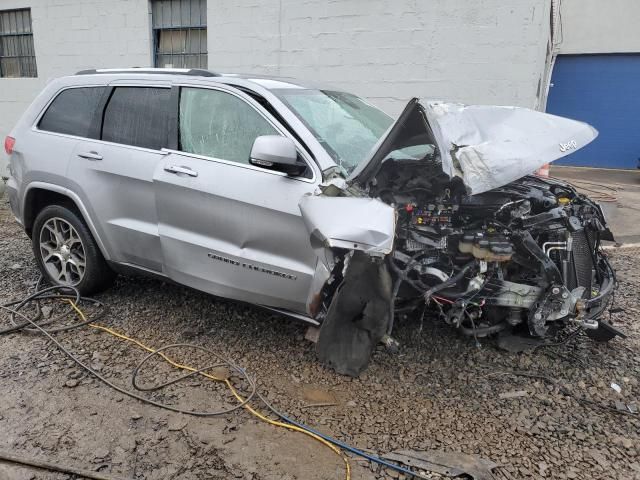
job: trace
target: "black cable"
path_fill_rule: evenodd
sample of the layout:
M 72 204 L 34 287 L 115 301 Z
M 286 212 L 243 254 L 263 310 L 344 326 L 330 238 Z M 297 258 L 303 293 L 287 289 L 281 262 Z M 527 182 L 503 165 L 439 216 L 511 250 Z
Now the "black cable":
M 478 342 L 477 335 L 489 335 L 500 332 L 510 326 L 505 322 L 500 323 L 485 327 L 476 327 L 475 322 L 471 316 L 467 312 L 467 315 L 472 323 L 472 328 L 465 327 L 461 325 L 456 328 L 463 334 L 469 336 L 474 336 L 475 341 Z
M 136 365 L 132 377 L 132 383 L 135 389 L 141 391 L 155 391 L 216 367 L 224 366 L 238 372 L 239 376 L 249 384 L 250 390 L 245 399 L 232 407 L 224 410 L 209 412 L 190 411 L 168 405 L 146 398 L 113 383 L 84 363 L 60 343 L 51 333 L 79 328 L 95 321 L 98 316 L 68 327 L 47 330 L 35 321 L 41 316 L 38 309 L 37 319 L 32 319 L 19 310 L 32 302 L 45 299 L 70 300 L 75 304 L 83 300 L 92 302 L 104 308 L 99 317 L 106 315 L 106 307 L 104 303 L 80 296 L 78 290 L 72 287 L 61 287 L 55 286 L 36 291 L 24 299 L 0 305 L 0 309 L 9 312 L 13 318 L 20 317 L 24 322 L 4 330 L 0 330 L 0 335 L 34 329 L 49 339 L 66 355 L 75 363 L 109 387 L 125 395 L 145 403 L 167 410 L 194 416 L 203 417 L 217 416 L 230 413 L 248 404 L 255 396 L 259 397 L 272 412 L 284 421 L 314 434 L 337 446 L 366 459 L 405 474 L 421 478 L 427 478 L 400 465 L 394 464 L 376 456 L 368 454 L 313 429 L 292 419 L 276 410 L 257 390 L 256 381 L 249 376 L 246 371 L 226 358 L 209 349 L 200 346 L 189 344 L 174 344 L 165 346 L 152 352 Z M 190 372 L 178 378 L 153 387 L 141 387 L 136 381 L 142 367 L 154 356 L 161 355 L 164 351 L 173 348 L 190 348 L 199 350 L 217 358 L 220 362 Z M 71 290 L 74 295 L 62 294 L 55 295 L 50 292 Z
M 421 256 L 426 255 L 426 252 L 421 251 L 411 256 L 404 269 L 402 269 L 395 264 L 391 254 L 388 258 L 388 262 L 394 272 L 396 273 L 397 277 L 393 284 L 391 293 L 389 309 L 389 320 L 386 332 L 387 335 L 391 336 L 394 327 L 396 310 L 395 305 L 396 298 L 403 280 L 418 289 L 413 281 L 408 277 L 408 273 L 418 261 Z M 417 282 L 421 285 L 423 282 Z
M 74 288 L 56 286 L 52 286 L 41 290 L 37 290 L 33 293 L 22 300 L 13 301 L 0 306 L 3 310 L 8 311 L 11 315 L 10 320 L 14 327 L 0 329 L 0 335 L 14 332 L 22 330 L 31 331 L 38 331 L 27 327 L 32 323 L 40 319 L 41 315 L 41 311 L 39 301 L 48 298 L 52 298 L 53 292 L 71 291 L 75 295 L 61 294 L 60 298 L 67 298 L 73 300 L 76 304 L 80 303 L 81 297 L 78 291 Z M 28 318 L 19 311 L 24 307 L 34 301 L 36 302 L 37 310 L 35 318 Z M 16 314 L 28 320 L 18 325 L 15 320 Z M 40 325 L 46 325 L 62 318 L 62 315 Z
M 455 285 L 458 281 L 462 279 L 467 272 L 476 265 L 476 260 L 474 259 L 462 267 L 460 271 L 446 281 L 431 288 L 423 294 L 425 301 L 429 301 L 432 295 L 450 286 Z
M 582 327 L 578 327 L 573 331 L 568 334 L 564 339 L 557 342 L 543 343 L 534 347 L 530 352 L 533 353 L 540 349 L 551 347 L 561 346 L 567 344 L 570 340 L 578 335 L 583 329 Z
M 418 478 L 426 479 L 430 478 L 411 470 L 400 465 L 395 464 L 377 456 L 365 452 L 349 445 L 339 440 L 325 434 L 293 419 L 279 411 L 274 407 L 257 391 L 258 397 L 271 412 L 285 422 L 303 429 L 343 449 L 367 460 L 410 476 Z
M 171 345 L 164 346 L 150 353 L 141 361 L 137 364 L 132 374 L 132 385 L 136 390 L 143 391 L 156 391 L 195 375 L 205 372 L 212 369 L 224 366 L 228 366 L 229 362 L 219 355 L 214 352 L 203 347 L 191 344 L 169 344 Z M 151 387 L 143 387 L 137 384 L 137 377 L 141 368 L 148 360 L 164 351 L 173 348 L 187 348 L 196 349 L 212 355 L 221 361 L 206 367 L 191 371 L 183 376 L 165 383 Z M 236 371 L 242 375 L 244 375 L 244 371 L 239 367 L 235 367 Z
M 54 286 L 37 291 L 28 296 L 23 300 L 0 305 L 0 309 L 9 312 L 14 320 L 17 315 L 25 322 L 0 330 L 0 335 L 17 332 L 26 329 L 30 325 L 50 340 L 65 354 L 74 362 L 106 385 L 123 394 L 148 404 L 161 408 L 179 413 L 202 417 L 218 416 L 230 413 L 246 405 L 256 395 L 256 382 L 241 368 L 231 361 L 208 349 L 194 345 L 180 344 L 166 346 L 161 349 L 174 348 L 179 346 L 199 349 L 221 360 L 222 364 L 239 373 L 241 378 L 247 382 L 250 388 L 246 398 L 242 401 L 229 408 L 217 411 L 191 411 L 167 405 L 144 397 L 117 385 L 112 382 L 86 364 L 72 353 L 55 338 L 52 333 L 79 328 L 95 321 L 97 318 L 91 318 L 80 323 L 55 329 L 46 330 L 33 319 L 22 313 L 20 309 L 32 302 L 44 299 L 77 300 L 81 302 L 82 298 L 75 287 L 66 287 Z M 153 355 L 157 355 L 159 350 L 146 357 L 136 368 L 136 373 L 145 362 Z M 57 295 L 51 294 L 55 291 L 71 291 L 74 295 L 63 294 Z M 104 308 L 99 317 L 105 316 L 106 312 Z M 185 375 L 178 380 L 182 380 L 192 375 Z M 100 305 L 105 305 L 95 300 L 90 300 Z

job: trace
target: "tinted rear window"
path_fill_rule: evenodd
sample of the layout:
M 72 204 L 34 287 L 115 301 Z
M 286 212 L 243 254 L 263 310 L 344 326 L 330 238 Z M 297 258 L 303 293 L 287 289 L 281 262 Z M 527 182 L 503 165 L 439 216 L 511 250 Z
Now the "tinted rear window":
M 90 137 L 91 124 L 102 96 L 106 87 L 84 87 L 82 88 L 74 88 L 65 90 L 58 95 L 51 104 L 39 122 L 38 128 L 42 130 L 79 136 L 84 137 Z
M 102 139 L 111 142 L 159 150 L 166 146 L 168 123 L 169 119 L 171 90 L 167 88 L 135 87 L 117 87 L 114 91 L 105 109 L 102 131 Z

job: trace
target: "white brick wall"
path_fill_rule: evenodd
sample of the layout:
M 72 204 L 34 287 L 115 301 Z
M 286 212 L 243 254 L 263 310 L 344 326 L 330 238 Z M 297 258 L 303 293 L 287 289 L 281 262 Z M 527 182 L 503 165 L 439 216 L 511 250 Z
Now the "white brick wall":
M 413 96 L 479 103 L 513 104 L 531 107 L 537 106 L 538 83 L 544 69 L 549 21 L 549 2 L 545 0 L 521 0 L 514 2 L 499 0 L 479 0 L 471 2 L 462 0 L 246 0 L 208 0 L 209 66 L 222 71 L 256 72 L 297 77 L 330 83 L 366 97 L 393 115 Z
M 561 8 L 562 16 L 562 40 L 559 46 L 560 54 L 601 53 L 640 53 L 640 3 L 636 0 L 609 0 L 605 2 L 601 0 L 563 0 Z
M 4 139 L 24 110 L 47 82 L 53 78 L 74 73 L 81 69 L 105 67 L 149 66 L 151 61 L 151 42 L 148 1 L 142 0 L 0 0 L 0 10 L 20 8 L 31 8 L 38 78 L 20 78 L 16 79 L 0 78 L 0 141 Z M 6 155 L 3 148 L 0 153 L 0 176 L 6 174 Z
M 364 96 L 390 113 L 397 114 L 408 99 L 415 96 L 475 103 L 491 103 L 536 106 L 538 83 L 544 69 L 549 21 L 549 0 L 473 0 L 207 0 L 209 65 L 212 70 L 274 74 L 326 82 Z M 0 139 L 4 138 L 24 109 L 48 79 L 86 68 L 102 67 L 147 66 L 152 64 L 148 0 L 0 0 L 0 9 L 31 7 L 38 72 L 38 79 L 0 79 Z M 0 154 L 0 175 L 7 160 L 3 150 Z

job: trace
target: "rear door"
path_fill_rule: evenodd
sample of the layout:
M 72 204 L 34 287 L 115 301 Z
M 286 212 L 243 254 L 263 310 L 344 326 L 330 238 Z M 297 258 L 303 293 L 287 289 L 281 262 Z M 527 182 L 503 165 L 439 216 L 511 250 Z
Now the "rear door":
M 69 164 L 69 177 L 73 183 L 72 188 L 78 193 L 94 219 L 98 233 L 109 251 L 111 260 L 156 271 L 162 271 L 162 253 L 158 234 L 153 179 L 153 173 L 166 154 L 161 150 L 167 146 L 169 115 L 172 100 L 171 86 L 167 84 L 119 84 L 111 85 L 103 100 L 102 121 L 98 139 L 77 142 Z
M 251 98 L 229 87 L 223 86 L 207 88 L 182 86 L 180 92 L 177 128 L 178 148 L 170 151 L 157 168 L 154 178 L 160 237 L 166 274 L 176 281 L 210 293 L 255 303 L 305 312 L 316 261 L 298 206 L 300 197 L 315 190 L 320 174 L 298 143 L 298 151 L 308 166 L 306 177 L 294 178 L 248 164 L 250 150 L 255 138 L 260 135 L 287 134 L 285 130 Z

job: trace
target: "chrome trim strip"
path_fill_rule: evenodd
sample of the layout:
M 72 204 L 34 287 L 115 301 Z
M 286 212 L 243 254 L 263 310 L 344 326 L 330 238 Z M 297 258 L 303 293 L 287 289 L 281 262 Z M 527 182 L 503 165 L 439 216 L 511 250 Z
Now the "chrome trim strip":
M 55 136 L 88 142 L 95 143 L 103 145 L 108 145 L 116 146 L 122 148 L 132 149 L 137 151 L 141 151 L 158 154 L 159 155 L 166 155 L 168 152 L 164 149 L 158 150 L 142 147 L 95 139 L 60 133 L 56 132 L 52 132 L 38 129 L 35 127 L 31 130 L 35 133 Z
M 316 179 L 317 177 L 315 169 L 311 167 L 313 174 L 313 178 L 295 177 L 289 176 L 285 173 L 272 170 L 266 169 L 249 164 L 245 164 L 217 158 L 170 149 L 162 149 L 161 153 L 170 154 L 174 154 L 178 155 L 216 163 L 219 163 L 240 168 L 244 168 L 269 174 L 288 178 L 292 180 L 305 182 L 306 183 L 316 183 Z
M 276 308 L 263 305 L 259 305 L 259 306 L 271 311 L 273 311 L 295 319 L 301 320 L 314 326 L 320 326 L 320 323 L 316 320 L 312 318 L 302 314 L 290 311 L 283 309 Z
M 113 262 L 114 264 L 146 272 L 153 275 L 163 277 L 169 279 L 169 278 L 165 273 L 135 264 L 130 263 L 126 262 Z M 184 286 L 181 283 L 180 285 Z

